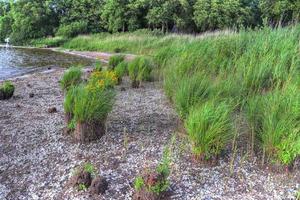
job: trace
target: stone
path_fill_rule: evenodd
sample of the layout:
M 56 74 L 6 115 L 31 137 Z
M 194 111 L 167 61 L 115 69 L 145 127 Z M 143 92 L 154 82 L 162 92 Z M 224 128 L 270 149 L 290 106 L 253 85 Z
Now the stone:
M 48 108 L 48 113 L 57 113 L 57 111 L 56 107 L 50 107 L 52 108 Z

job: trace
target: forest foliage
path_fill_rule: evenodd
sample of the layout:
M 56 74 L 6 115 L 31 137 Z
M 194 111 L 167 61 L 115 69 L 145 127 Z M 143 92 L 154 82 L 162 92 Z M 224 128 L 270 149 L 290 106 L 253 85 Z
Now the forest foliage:
M 46 0 L 42 1 L 38 0 L 2 0 L 0 3 L 0 41 L 3 42 L 6 37 L 10 37 L 13 43 L 21 43 L 32 39 L 55 36 L 73 37 L 80 34 L 107 32 L 113 32 L 133 31 L 146 28 L 152 29 L 159 29 L 163 32 L 195 33 L 225 29 L 239 29 L 245 27 L 255 28 L 260 26 L 264 23 L 271 26 L 282 25 L 286 25 L 298 21 L 300 17 L 300 0 L 280 0 L 276 1 L 270 0 Z

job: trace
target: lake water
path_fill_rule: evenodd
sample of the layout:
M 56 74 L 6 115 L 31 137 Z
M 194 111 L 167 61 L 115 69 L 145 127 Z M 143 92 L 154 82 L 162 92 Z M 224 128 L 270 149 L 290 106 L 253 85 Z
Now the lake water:
M 53 51 L 45 49 L 35 49 L 13 48 L 0 48 L 0 80 L 15 76 L 25 74 L 42 68 L 55 67 L 67 67 L 75 65 L 91 65 L 93 62 L 93 60 L 81 57 Z

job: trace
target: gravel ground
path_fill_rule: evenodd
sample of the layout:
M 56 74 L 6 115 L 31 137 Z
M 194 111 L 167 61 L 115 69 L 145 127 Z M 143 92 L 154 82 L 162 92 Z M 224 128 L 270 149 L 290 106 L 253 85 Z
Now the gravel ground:
M 40 72 L 12 80 L 17 88 L 13 99 L 0 102 L 0 199 L 16 200 L 21 199 L 125 199 L 131 199 L 133 192 L 132 184 L 134 179 L 145 167 L 154 165 L 160 160 L 164 145 L 169 144 L 174 135 L 176 139 L 172 147 L 173 151 L 172 174 L 170 178 L 171 186 L 171 199 L 293 199 L 300 182 L 300 169 L 296 166 L 293 173 L 276 174 L 260 168 L 255 162 L 247 161 L 241 153 L 237 153 L 233 166 L 233 174 L 230 170 L 230 154 L 226 155 L 217 166 L 201 166 L 194 162 L 188 150 L 189 146 L 183 134 L 178 133 L 180 123 L 175 112 L 157 83 L 148 83 L 139 89 L 131 89 L 127 80 L 118 89 L 114 108 L 107 120 L 107 134 L 98 141 L 88 144 L 77 144 L 72 141 L 71 137 L 63 135 L 63 95 L 58 86 L 58 81 L 64 69 L 54 69 L 44 73 Z M 66 185 L 74 168 L 85 162 L 91 162 L 96 166 L 97 172 L 106 178 L 109 183 L 109 188 L 103 196 L 91 196 L 86 192 L 78 192 Z M 56 107 L 59 112 L 51 114 L 46 111 L 51 107 Z M 34 93 L 34 97 L 30 98 L 29 93 Z

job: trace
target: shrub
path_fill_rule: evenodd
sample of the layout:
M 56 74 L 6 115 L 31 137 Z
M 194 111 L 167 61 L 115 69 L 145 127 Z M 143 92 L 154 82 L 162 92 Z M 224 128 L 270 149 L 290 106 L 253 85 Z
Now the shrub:
M 9 99 L 13 96 L 15 89 L 15 88 L 11 81 L 5 81 L 2 85 L 1 87 L 0 85 L 0 100 Z
M 292 164 L 296 157 L 300 155 L 300 96 L 298 87 L 294 85 L 288 85 L 281 89 L 277 89 L 272 93 L 262 96 L 257 96 L 250 99 L 247 105 L 247 116 L 253 132 L 255 133 L 258 140 L 263 151 L 265 161 L 275 163 L 280 163 L 286 165 Z
M 140 82 L 145 81 L 150 81 L 151 79 L 151 72 L 153 67 L 152 62 L 148 59 L 144 57 L 138 57 L 129 63 L 128 67 L 128 71 L 131 81 L 132 79 L 133 86 L 135 85 L 137 86 Z
M 70 24 L 66 25 L 60 25 L 60 26 L 56 34 L 58 36 L 60 36 L 68 38 L 74 37 L 80 34 L 83 34 L 87 32 L 88 25 L 87 22 L 81 21 L 77 21 L 79 22 L 74 22 Z
M 122 80 L 122 77 L 127 74 L 128 63 L 124 61 L 120 63 L 119 63 L 115 69 L 116 76 L 117 76 L 119 84 Z
M 111 56 L 109 59 L 109 61 L 108 66 L 110 70 L 114 70 L 117 65 L 124 61 L 125 57 L 122 55 L 113 55 L 115 56 Z
M 200 106 L 192 108 L 188 117 L 186 120 L 185 124 L 188 134 L 188 136 L 192 144 L 192 151 L 194 155 L 198 158 L 202 160 L 206 160 L 213 159 L 219 156 L 221 152 L 226 146 L 230 140 L 233 135 L 231 116 L 232 108 L 225 102 L 209 101 Z
M 60 85 L 63 90 L 67 91 L 71 86 L 75 86 L 80 84 L 82 80 L 81 78 L 82 74 L 82 72 L 80 68 L 78 67 L 72 67 L 66 71 L 63 76 L 61 80 L 60 81 Z

